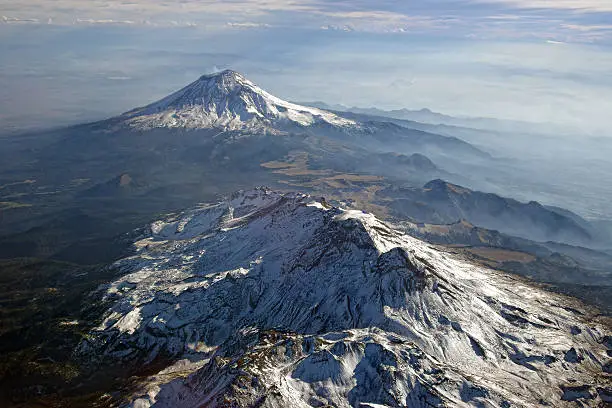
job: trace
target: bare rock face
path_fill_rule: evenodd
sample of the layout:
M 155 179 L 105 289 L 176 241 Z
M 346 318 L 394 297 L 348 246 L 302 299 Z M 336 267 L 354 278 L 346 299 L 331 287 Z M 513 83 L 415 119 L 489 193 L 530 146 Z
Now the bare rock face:
M 303 194 L 283 194 L 263 189 L 239 193 L 219 204 L 200 207 L 152 224 L 143 238 L 136 242 L 137 254 L 114 264 L 124 275 L 102 289 L 103 300 L 111 304 L 103 321 L 78 348 L 80 356 L 143 366 L 162 355 L 170 361 L 165 369 L 148 379 L 125 403 L 135 407 L 263 406 L 268 407 L 352 406 L 359 407 L 503 406 L 569 406 L 603 404 L 609 397 L 610 375 L 603 370 L 607 359 L 606 328 L 585 318 L 580 306 L 564 297 L 541 290 L 520 279 L 469 263 L 400 232 L 365 212 L 339 209 Z

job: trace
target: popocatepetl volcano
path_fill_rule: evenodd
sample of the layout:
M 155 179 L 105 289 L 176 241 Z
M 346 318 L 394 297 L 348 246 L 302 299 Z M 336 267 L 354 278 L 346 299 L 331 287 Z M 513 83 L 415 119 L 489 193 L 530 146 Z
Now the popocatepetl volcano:
M 267 126 L 292 124 L 306 126 L 318 123 L 325 123 L 337 126 L 353 126 L 355 122 L 316 108 L 297 105 L 283 100 L 270 94 L 259 87 L 239 73 L 231 70 L 226 70 L 215 74 L 205 75 L 182 89 L 158 101 L 144 107 L 133 110 L 122 115 L 121 119 L 131 126 L 140 129 L 165 128 L 185 128 L 189 129 L 210 128 L 218 128 L 226 130 L 233 130 L 253 128 L 263 128 Z

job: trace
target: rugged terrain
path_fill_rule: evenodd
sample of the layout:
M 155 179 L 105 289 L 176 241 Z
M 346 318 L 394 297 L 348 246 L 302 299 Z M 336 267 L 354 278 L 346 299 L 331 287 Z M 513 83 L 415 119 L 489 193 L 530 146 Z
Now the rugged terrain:
M 570 212 L 548 208 L 534 201 L 524 203 L 494 194 L 476 191 L 438 179 L 429 182 L 419 189 L 411 188 L 393 188 L 382 191 L 378 194 L 397 199 L 390 205 L 400 217 L 408 217 L 427 223 L 445 224 L 464 219 L 482 227 L 502 231 L 508 234 L 538 241 L 554 241 L 588 245 L 594 243 L 596 231 L 587 221 Z
M 70 127 L 0 137 L 0 254 L 2 326 L 0 333 L 0 404 L 31 406 L 34 399 L 41 398 L 40 404 L 66 406 L 69 399 L 75 406 L 105 404 L 97 394 L 126 385 L 124 368 L 139 379 L 186 358 L 205 365 L 213 354 L 231 362 L 238 352 L 224 339 L 204 341 L 206 353 L 185 354 L 184 348 L 137 352 L 125 343 L 125 365 L 113 364 L 119 371 L 94 369 L 92 373 L 69 357 L 81 336 L 98 340 L 114 330 L 90 331 L 104 303 L 85 297 L 99 283 L 136 270 L 128 260 L 124 269 L 105 266 L 126 255 L 132 240 L 130 231 L 154 219 L 160 219 L 201 202 L 216 202 L 233 191 L 266 184 L 276 191 L 302 191 L 314 197 L 327 196 L 326 211 L 306 206 L 320 225 L 340 225 L 321 214 L 340 214 L 337 207 L 359 210 L 346 219 L 359 230 L 361 209 L 383 220 L 397 222 L 400 229 L 446 247 L 452 259 L 465 259 L 490 267 L 518 273 L 549 284 L 596 305 L 608 306 L 611 257 L 603 252 L 566 244 L 597 245 L 590 223 L 565 210 L 507 199 L 505 189 L 498 195 L 484 194 L 469 188 L 484 168 L 487 177 L 508 162 L 491 156 L 483 134 L 474 145 L 457 137 L 455 130 L 420 125 L 390 118 L 332 112 L 291 103 L 271 95 L 234 70 L 203 76 L 169 97 L 107 120 Z M 270 320 L 258 327 L 257 338 L 241 336 L 244 320 L 231 321 L 235 345 L 246 354 L 253 352 L 249 342 L 291 336 L 300 341 L 337 332 L 366 345 L 367 322 L 354 313 L 347 324 L 344 316 L 331 326 L 309 329 L 286 321 L 278 327 Z M 197 234 L 185 240 L 174 237 L 162 244 L 157 231 L 144 255 L 143 264 L 152 260 L 157 247 L 160 259 L 175 259 L 172 245 L 185 245 L 189 240 L 213 244 Z M 368 311 L 382 337 L 392 335 L 414 343 L 430 357 L 440 355 L 407 335 L 403 329 L 386 325 L 389 320 L 374 309 Z M 363 226 L 364 253 L 354 255 L 364 268 L 374 268 L 382 252 L 366 238 L 374 231 Z M 194 366 L 183 362 L 146 384 L 159 383 L 194 372 Z M 376 293 L 365 291 L 360 304 L 365 305 L 365 297 L 392 299 L 399 311 L 402 306 L 393 289 L 381 286 Z M 291 296 L 296 295 L 287 285 L 295 284 L 294 274 L 265 283 Z M 228 256 L 227 271 L 219 282 L 224 287 L 240 277 Z M 213 222 L 234 229 L 239 211 L 218 221 L 213 209 Z M 432 310 L 438 310 L 427 290 L 413 292 Z M 319 201 L 295 195 L 285 197 L 302 210 L 304 200 Z M 586 322 L 598 312 L 571 306 L 585 314 L 575 318 Z M 405 248 L 407 243 L 389 228 L 392 244 Z M 365 288 L 375 283 L 371 274 L 354 281 Z M 110 342 L 105 349 L 113 357 L 123 346 Z M 530 241 L 507 233 L 537 239 L 555 239 L 566 243 Z M 288 236 L 285 244 L 306 245 L 299 237 Z M 331 277 L 329 281 L 343 293 L 351 291 Z M 272 244 L 254 240 L 267 255 Z M 160 340 L 154 329 L 147 327 L 151 342 Z M 594 403 L 600 400 L 597 388 L 589 387 Z M 485 268 L 485 276 L 507 276 Z M 547 294 L 547 299 L 559 299 L 559 304 L 573 301 Z M 316 241 L 313 229 L 301 238 Z M 219 231 L 211 226 L 215 236 L 240 232 Z M 505 277 L 515 283 L 532 287 L 521 279 Z M 451 334 L 462 336 L 453 326 L 444 325 Z M 137 282 L 122 287 L 120 293 L 137 286 Z M 424 224 L 428 222 L 452 223 L 456 226 Z M 162 269 L 161 262 L 150 270 L 155 274 Z M 93 306 L 93 310 L 79 308 L 80 303 Z M 450 393 L 458 405 L 462 396 Z M 306 299 L 301 310 L 313 307 Z M 241 263 L 242 251 L 232 260 Z M 194 292 L 190 278 L 183 281 Z M 436 194 L 432 184 L 444 187 Z M 325 233 L 320 238 L 332 242 Z M 168 278 L 168 288 L 176 283 Z
M 569 298 L 544 291 L 518 278 L 476 265 L 402 233 L 368 213 L 331 207 L 325 200 L 304 195 L 259 189 L 236 194 L 218 205 L 202 206 L 153 223 L 135 243 L 137 253 L 114 264 L 123 276 L 100 289 L 99 295 L 109 306 L 102 323 L 79 345 L 78 354 L 84 360 L 138 367 L 165 360 L 165 367 L 141 383 L 127 399 L 131 406 L 371 406 L 598 406 L 611 401 L 609 328 L 604 320 L 592 320 L 589 310 Z

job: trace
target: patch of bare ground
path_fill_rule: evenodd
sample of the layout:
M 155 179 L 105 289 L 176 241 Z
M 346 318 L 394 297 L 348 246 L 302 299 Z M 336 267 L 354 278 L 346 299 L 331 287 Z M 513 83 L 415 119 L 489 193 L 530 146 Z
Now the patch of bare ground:
M 536 257 L 530 254 L 523 252 L 508 250 L 499 248 L 483 247 L 476 247 L 465 249 L 475 255 L 479 257 L 498 262 L 516 262 L 527 263 L 535 261 Z

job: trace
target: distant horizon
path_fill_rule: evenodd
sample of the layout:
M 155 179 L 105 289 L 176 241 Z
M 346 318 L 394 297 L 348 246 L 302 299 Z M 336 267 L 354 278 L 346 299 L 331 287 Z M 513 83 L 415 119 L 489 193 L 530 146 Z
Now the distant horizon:
M 298 0 L 291 2 L 255 0 L 217 1 L 102 0 L 78 1 L 6 0 L 0 18 L 0 87 L 6 91 L 0 97 L 0 121 L 8 126 L 26 127 L 71 123 L 108 117 L 163 97 L 205 73 L 229 67 L 243 73 L 266 90 L 286 100 L 313 101 L 385 109 L 428 109 L 456 117 L 487 118 L 572 127 L 579 132 L 611 136 L 612 116 L 612 7 L 607 0 L 445 0 L 408 2 L 361 0 L 329 2 Z
M 557 133 L 563 128 L 564 124 L 551 122 L 530 120 L 521 118 L 512 118 L 471 114 L 455 114 L 435 109 L 425 106 L 418 108 L 404 106 L 388 107 L 380 107 L 373 104 L 344 104 L 321 99 L 311 100 L 296 100 L 287 98 L 273 92 L 273 95 L 296 104 L 313 106 L 324 105 L 323 109 L 348 111 L 355 110 L 373 110 L 385 113 L 401 112 L 430 114 L 456 120 L 477 121 L 495 121 L 511 125 L 532 126 L 537 127 L 540 132 L 546 127 L 550 126 L 550 134 Z M 9 123 L 0 133 L 19 133 L 65 127 L 104 120 L 117 116 L 165 97 L 181 89 L 188 84 L 203 76 L 209 76 L 226 71 L 237 72 L 250 80 L 248 73 L 231 67 L 219 68 L 215 65 L 212 70 L 204 70 L 202 74 L 194 77 L 189 81 L 162 95 L 148 99 L 117 112 L 108 111 L 85 114 L 77 118 L 69 119 L 75 112 L 67 112 L 66 117 L 58 117 L 54 119 L 49 119 L 46 124 L 21 122 Z M 598 130 L 584 131 L 577 126 L 564 129 L 564 134 L 571 134 L 575 132 L 582 132 L 587 135 L 599 137 Z M 130 77 L 107 77 L 111 82 L 125 82 L 134 79 Z M 91 102 L 97 102 L 93 98 Z M 254 82 L 259 85 L 259 81 Z M 261 87 L 266 90 L 266 87 Z

